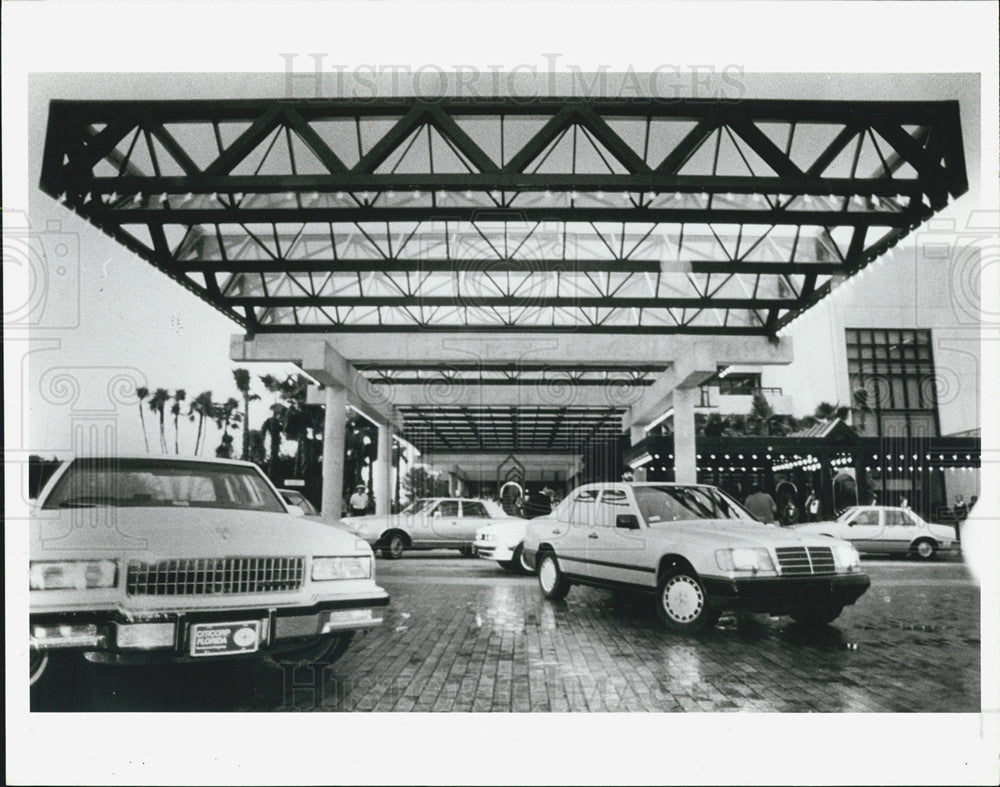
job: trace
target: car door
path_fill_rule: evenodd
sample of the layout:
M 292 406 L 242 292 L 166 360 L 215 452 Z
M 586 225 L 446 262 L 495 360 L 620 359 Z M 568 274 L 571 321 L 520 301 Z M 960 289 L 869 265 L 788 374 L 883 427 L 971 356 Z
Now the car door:
M 594 522 L 598 493 L 598 488 L 584 487 L 573 493 L 568 513 L 566 531 L 553 546 L 563 572 L 584 577 L 592 577 L 592 567 L 588 559 L 589 544 L 598 538 Z
M 909 552 L 910 545 L 916 535 L 916 522 L 901 509 L 887 509 L 883 511 L 884 517 L 884 527 L 880 537 L 881 547 L 887 551 L 905 554 Z
M 461 517 L 459 521 L 459 537 L 470 543 L 474 540 L 476 531 L 491 522 L 490 514 L 482 502 L 473 500 L 462 500 L 460 504 L 461 508 Z
M 441 546 L 457 546 L 462 544 L 463 540 L 460 536 L 460 510 L 459 501 L 455 499 L 446 499 L 440 501 L 431 513 L 431 519 L 434 542 Z
M 595 528 L 597 539 L 588 540 L 589 547 L 588 556 L 593 576 L 611 584 L 650 586 L 655 585 L 655 571 L 643 565 L 645 539 L 638 511 L 625 488 L 616 486 L 603 489 L 596 505 Z
M 885 546 L 880 546 L 880 538 L 882 530 L 882 522 L 880 509 L 874 508 L 864 508 L 858 510 L 847 522 L 847 531 L 844 537 L 848 540 L 860 551 L 870 552 L 884 550 Z

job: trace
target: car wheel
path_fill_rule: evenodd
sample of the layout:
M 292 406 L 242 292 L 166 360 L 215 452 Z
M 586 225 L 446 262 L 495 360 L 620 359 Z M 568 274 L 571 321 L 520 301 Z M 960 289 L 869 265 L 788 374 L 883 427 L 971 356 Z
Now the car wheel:
M 544 552 L 539 559 L 539 568 L 538 572 L 539 584 L 542 593 L 548 600 L 561 600 L 566 596 L 571 586 L 570 582 L 560 570 L 555 554 L 551 552 Z
M 827 625 L 837 618 L 843 610 L 843 606 L 838 604 L 831 604 L 827 605 L 820 605 L 813 607 L 795 610 L 790 613 L 790 617 L 797 622 L 805 626 L 817 627 Z
M 49 653 L 32 649 L 29 651 L 29 686 L 33 685 L 40 679 L 48 664 L 49 658 Z
M 519 544 L 514 551 L 512 558 L 511 563 L 515 571 L 524 575 L 530 575 L 534 573 L 534 570 L 528 561 L 524 553 L 523 544 Z
M 921 539 L 914 544 L 913 549 L 913 553 L 919 558 L 923 560 L 931 560 L 935 555 L 937 550 L 934 542 L 928 539 Z
M 657 611 L 660 618 L 668 628 L 681 632 L 695 632 L 704 630 L 714 625 L 720 615 L 711 607 L 708 596 L 695 572 L 687 566 L 678 566 L 665 573 L 658 583 L 657 602 Z
M 403 555 L 406 545 L 406 541 L 404 537 L 401 533 L 396 532 L 389 535 L 381 551 L 383 556 L 393 560 L 400 559 Z

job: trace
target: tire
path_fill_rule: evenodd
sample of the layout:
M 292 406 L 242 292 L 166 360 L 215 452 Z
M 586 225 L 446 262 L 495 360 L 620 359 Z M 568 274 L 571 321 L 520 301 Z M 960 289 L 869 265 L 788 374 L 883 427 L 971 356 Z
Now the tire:
M 407 545 L 407 541 L 404 535 L 399 532 L 393 532 L 388 535 L 381 549 L 382 556 L 388 559 L 395 560 L 402 558 L 405 549 Z
M 29 686 L 33 685 L 40 680 L 48 665 L 49 659 L 49 653 L 32 649 L 29 653 Z
M 471 546 L 460 547 L 460 553 L 463 557 L 470 558 L 475 556 L 475 552 Z
M 930 560 L 934 558 L 937 551 L 937 547 L 935 543 L 929 539 L 920 539 L 912 546 L 912 551 L 915 556 L 922 560 Z
M 792 611 L 789 616 L 798 623 L 804 626 L 813 627 L 819 627 L 827 625 L 837 618 L 843 610 L 843 606 L 838 604 L 829 604 Z
M 523 575 L 530 575 L 536 572 L 528 562 L 524 552 L 523 543 L 518 545 L 513 554 L 511 562 L 516 572 Z
M 718 619 L 720 613 L 712 607 L 707 593 L 693 569 L 682 565 L 673 568 L 664 573 L 657 585 L 656 603 L 658 616 L 669 629 L 684 633 L 700 632 L 712 627 Z
M 556 556 L 553 552 L 548 551 L 541 554 L 538 559 L 539 568 L 538 572 L 539 586 L 544 597 L 550 600 L 561 600 L 565 598 L 571 586 L 570 582 L 560 570 Z

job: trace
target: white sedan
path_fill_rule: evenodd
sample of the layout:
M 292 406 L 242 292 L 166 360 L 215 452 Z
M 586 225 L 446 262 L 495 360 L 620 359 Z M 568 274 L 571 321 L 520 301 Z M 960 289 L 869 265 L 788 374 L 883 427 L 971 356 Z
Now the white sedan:
M 93 663 L 140 664 L 277 656 L 294 660 L 331 661 L 342 653 L 356 631 L 381 625 L 388 594 L 375 583 L 373 554 L 368 545 L 340 530 L 293 516 L 273 485 L 254 464 L 246 462 L 140 456 L 70 459 L 47 482 L 32 513 L 29 574 L 31 683 L 41 678 L 52 652 L 77 652 Z
M 368 542 L 374 549 L 380 549 L 383 557 L 399 559 L 406 550 L 437 549 L 457 549 L 467 556 L 472 556 L 476 532 L 484 525 L 509 521 L 518 522 L 523 521 L 506 515 L 500 505 L 492 501 L 457 498 L 419 498 L 398 514 L 351 517 L 340 520 L 340 526 Z
M 528 520 L 524 519 L 513 519 L 506 521 L 499 521 L 481 528 L 476 532 L 474 549 L 477 556 L 484 559 L 497 561 L 506 570 L 514 573 L 531 574 L 535 571 L 527 560 L 523 549 Z
M 957 545 L 956 529 L 951 526 L 928 523 L 910 509 L 882 506 L 856 506 L 846 509 L 836 521 L 798 524 L 792 528 L 800 534 L 825 535 L 849 541 L 861 553 L 911 554 L 925 560 L 933 558 L 937 553 L 954 549 Z

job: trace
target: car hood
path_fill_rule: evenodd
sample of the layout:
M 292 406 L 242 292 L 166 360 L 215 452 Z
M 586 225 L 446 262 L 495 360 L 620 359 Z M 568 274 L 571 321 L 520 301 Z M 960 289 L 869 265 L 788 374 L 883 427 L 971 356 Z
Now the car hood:
M 137 507 L 115 508 L 96 507 L 37 511 L 31 521 L 31 558 L 76 556 L 81 558 L 101 554 L 134 554 L 145 559 L 155 558 L 270 555 L 274 556 L 350 554 L 365 550 L 354 536 L 329 525 L 282 513 L 202 508 L 143 508 Z
M 653 532 L 669 537 L 680 537 L 687 540 L 700 542 L 708 546 L 727 547 L 768 547 L 822 545 L 830 545 L 831 539 L 822 536 L 796 532 L 792 529 L 741 520 L 690 520 L 652 523 L 650 528 Z

